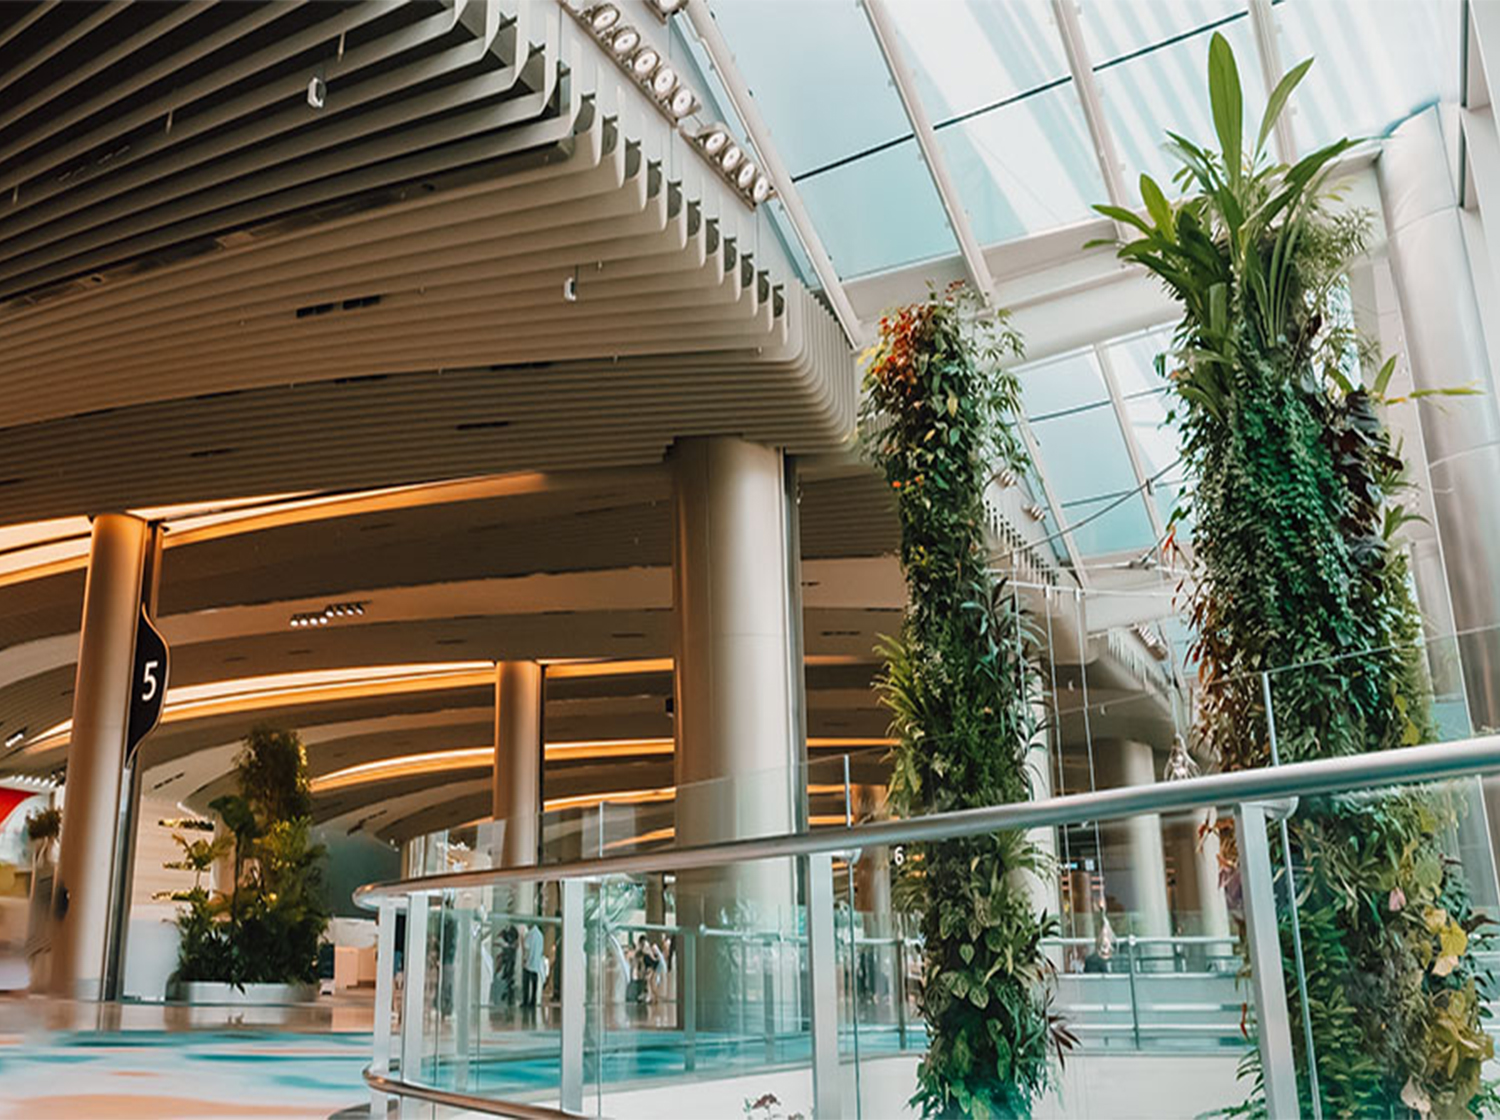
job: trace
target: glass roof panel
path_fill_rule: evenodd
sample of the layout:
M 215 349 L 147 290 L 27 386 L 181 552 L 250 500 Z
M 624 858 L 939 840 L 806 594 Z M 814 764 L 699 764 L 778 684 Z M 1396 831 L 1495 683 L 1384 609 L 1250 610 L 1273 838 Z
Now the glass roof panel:
M 1105 196 L 1103 180 L 1073 83 L 1068 79 L 997 108 L 936 128 L 950 173 L 980 244 L 993 244 L 1090 218 L 1092 205 Z
M 1072 352 L 1019 370 L 1025 414 L 1031 418 L 1045 417 L 1108 401 L 1108 392 L 1099 369 L 1096 356 L 1091 348 Z
M 1138 175 L 1143 171 L 1150 174 L 1171 198 L 1179 194 L 1170 181 L 1180 165 L 1161 148 L 1169 128 L 1195 142 L 1217 146 L 1207 91 L 1207 54 L 1213 31 L 1221 32 L 1234 50 L 1239 71 L 1247 122 L 1258 122 L 1266 97 L 1247 11 L 1241 7 L 1239 17 L 1171 41 L 1146 53 L 1127 56 L 1117 63 L 1095 64 L 1096 81 L 1107 119 L 1116 140 L 1118 152 L 1128 171 L 1126 179 L 1133 205 L 1139 202 Z M 1084 5 L 1085 27 L 1117 5 Z
M 1186 32 L 1204 28 L 1246 15 L 1247 7 L 1245 0 L 1150 0 L 1146 2 L 1125 3 L 1118 0 L 1085 0 L 1081 8 L 1086 47 L 1092 64 L 1097 67 L 1159 45 Z
M 1080 553 L 1084 557 L 1126 551 L 1146 550 L 1154 543 L 1154 535 L 1140 495 L 1131 495 L 1121 500 L 1122 495 L 1112 495 L 1083 502 L 1067 504 L 1063 509 L 1064 516 L 1073 528 L 1071 534 Z
M 1041 464 L 1056 499 L 1063 505 L 1134 489 L 1136 481 L 1122 433 L 1111 408 L 1105 407 L 1065 414 L 1032 422 L 1032 429 L 1040 448 Z
M 940 200 L 915 141 L 909 137 L 898 144 L 800 180 L 796 185 L 822 239 L 823 245 L 841 277 L 850 278 L 956 252 L 956 245 Z
M 1008 0 L 1004 4 L 986 0 L 949 0 L 939 3 L 898 2 L 888 5 L 907 60 L 913 70 L 920 97 L 936 127 L 957 116 L 968 115 L 1067 77 L 1070 73 L 1048 0 Z
M 864 13 L 853 0 L 713 0 L 712 12 L 771 132 L 774 144 L 794 179 L 825 165 L 910 135 L 910 127 Z
M 1155 363 L 1156 357 L 1171 348 L 1173 327 L 1163 327 L 1110 342 L 1107 348 L 1110 364 L 1122 396 L 1128 399 L 1139 394 L 1160 392 L 1166 386 L 1165 380 L 1156 372 Z
M 1274 7 L 1283 66 L 1288 67 L 1312 55 L 1316 60 L 1292 98 L 1294 128 L 1300 149 L 1311 150 L 1345 136 L 1383 135 L 1407 116 L 1438 100 L 1458 100 L 1462 0 L 1384 0 L 1372 10 L 1369 0 L 1280 0 Z

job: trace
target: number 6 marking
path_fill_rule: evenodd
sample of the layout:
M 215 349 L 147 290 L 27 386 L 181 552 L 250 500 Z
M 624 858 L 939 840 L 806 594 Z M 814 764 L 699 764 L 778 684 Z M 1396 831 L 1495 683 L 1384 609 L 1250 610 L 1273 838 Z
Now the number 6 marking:
M 149 702 L 157 695 L 158 683 L 155 672 L 159 662 L 155 659 L 146 661 L 143 670 L 143 683 L 147 686 L 140 698 L 142 702 Z

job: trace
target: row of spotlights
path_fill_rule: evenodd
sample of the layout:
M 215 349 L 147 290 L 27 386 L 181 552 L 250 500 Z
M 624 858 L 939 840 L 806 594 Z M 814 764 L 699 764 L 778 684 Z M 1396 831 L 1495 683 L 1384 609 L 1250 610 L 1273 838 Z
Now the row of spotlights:
M 291 627 L 321 626 L 336 618 L 361 616 L 365 613 L 364 604 L 361 602 L 331 603 L 320 612 L 299 612 L 292 615 L 289 623 Z
M 616 60 L 678 125 L 701 107 L 700 99 L 681 82 L 676 72 L 651 45 L 643 43 L 639 30 L 623 22 L 620 9 L 614 3 L 600 3 L 585 9 L 578 17 Z M 770 178 L 748 157 L 723 124 L 713 124 L 699 131 L 694 139 L 697 149 L 747 202 L 756 206 L 768 200 L 774 192 Z M 653 0 L 652 9 L 665 19 L 685 6 L 686 0 Z
M 632 26 L 622 23 L 620 10 L 612 3 L 594 5 L 583 13 L 583 17 L 595 36 L 643 88 L 647 90 L 676 122 L 694 113 L 700 106 L 699 100 L 692 90 L 682 84 L 675 70 L 662 59 L 658 51 L 648 44 L 643 45 L 641 34 Z M 655 6 L 660 10 L 665 6 L 659 3 Z
M 732 138 L 726 126 L 715 124 L 702 129 L 695 138 L 695 142 L 716 167 L 722 176 L 750 201 L 757 204 L 764 202 L 774 193 L 770 180 L 745 153 Z

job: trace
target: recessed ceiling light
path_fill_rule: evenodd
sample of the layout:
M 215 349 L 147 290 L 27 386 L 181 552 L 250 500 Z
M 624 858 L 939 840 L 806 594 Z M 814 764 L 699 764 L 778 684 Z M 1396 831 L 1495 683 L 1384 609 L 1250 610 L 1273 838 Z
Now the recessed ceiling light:
M 670 110 L 674 116 L 679 118 L 687 116 L 696 110 L 698 103 L 696 96 L 687 87 L 679 87 L 673 95 L 670 104 Z
M 757 203 L 763 203 L 768 199 L 771 193 L 771 183 L 765 175 L 761 175 L 756 180 L 751 191 L 751 199 Z
M 740 164 L 743 154 L 738 146 L 731 144 L 725 150 L 720 158 L 720 164 L 725 172 L 731 172 Z
M 728 134 L 720 128 L 708 132 L 703 140 L 704 150 L 711 156 L 716 155 L 723 150 L 729 140 Z
M 742 191 L 750 188 L 754 182 L 757 174 L 756 164 L 747 160 L 740 167 L 736 180 L 736 184 Z
M 637 75 L 643 78 L 653 72 L 657 67 L 661 58 L 655 49 L 647 47 L 638 52 L 632 59 L 632 68 Z
M 620 11 L 612 4 L 603 4 L 592 9 L 590 13 L 590 24 L 595 32 L 601 34 L 607 31 L 617 23 L 620 17 Z
M 632 28 L 627 26 L 615 34 L 611 42 L 612 49 L 617 55 L 626 56 L 640 44 L 640 34 Z

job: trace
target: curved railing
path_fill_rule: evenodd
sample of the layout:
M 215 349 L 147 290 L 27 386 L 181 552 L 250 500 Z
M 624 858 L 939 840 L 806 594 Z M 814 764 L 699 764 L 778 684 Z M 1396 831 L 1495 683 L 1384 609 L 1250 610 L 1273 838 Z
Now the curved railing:
M 880 938 L 858 937 L 852 915 L 836 922 L 834 859 L 845 864 L 852 898 L 855 859 L 865 852 L 1008 830 L 1031 830 L 1214 808 L 1234 810 L 1238 832 L 1247 960 L 1269 1101 L 1295 1101 L 1296 1083 L 1276 921 L 1275 885 L 1266 822 L 1296 811 L 1296 798 L 1465 777 L 1500 770 L 1500 734 L 1478 738 L 950 813 L 535 867 L 467 870 L 368 885 L 356 891 L 357 902 L 380 913 L 377 1007 L 392 1006 L 396 913 L 408 913 L 401 1058 L 392 1076 L 390 1017 L 377 1014 L 375 1057 L 367 1077 L 374 1093 L 409 1096 L 503 1116 L 527 1117 L 580 1115 L 585 1080 L 609 1081 L 609 1034 L 640 1029 L 611 1025 L 603 994 L 626 973 L 618 932 L 636 932 L 630 922 L 612 922 L 607 912 L 613 884 L 641 894 L 660 873 L 675 874 L 679 908 L 694 885 L 745 877 L 747 868 L 787 868 L 785 883 L 770 875 L 747 892 L 793 899 L 768 947 L 740 950 L 740 973 L 759 976 L 765 990 L 738 1008 L 739 1019 L 715 1037 L 764 1050 L 764 1067 L 810 1064 L 817 1114 L 837 1114 L 840 1052 L 839 989 L 857 986 L 859 952 L 877 952 Z M 440 1009 L 444 999 L 458 1004 L 474 992 L 491 955 L 500 976 L 501 938 L 517 918 L 545 930 L 548 950 L 556 962 L 558 1106 L 524 1100 L 497 1082 L 487 1094 L 484 1081 L 502 1062 L 487 1057 L 499 1043 L 484 1037 L 484 1016 L 465 1007 L 462 1020 Z M 706 975 L 689 957 L 712 951 L 707 924 L 655 922 L 660 944 L 681 944 L 677 973 L 684 978 Z M 682 1041 L 682 1068 L 691 1070 L 707 1048 L 705 1028 L 691 1022 L 704 993 L 675 993 L 673 1039 Z M 554 912 L 538 920 L 483 901 L 482 891 L 531 895 L 544 883 Z M 434 1085 L 421 1072 L 431 1049 L 422 1033 L 435 1017 L 444 1052 L 438 1067 L 466 1089 Z M 1122 938 L 1131 954 L 1129 983 L 1137 982 L 1134 954 L 1148 952 L 1152 938 Z M 433 899 L 441 931 L 435 958 L 428 932 Z M 1141 1023 L 1112 1028 L 1140 1042 Z M 545 1059 L 551 1063 L 550 1020 L 544 1019 Z M 441 975 L 435 997 L 423 968 Z M 746 1005 L 764 1018 L 746 1027 Z M 1091 938 L 1072 938 L 1073 947 L 1088 948 Z M 857 1083 L 859 1031 L 854 1034 Z

